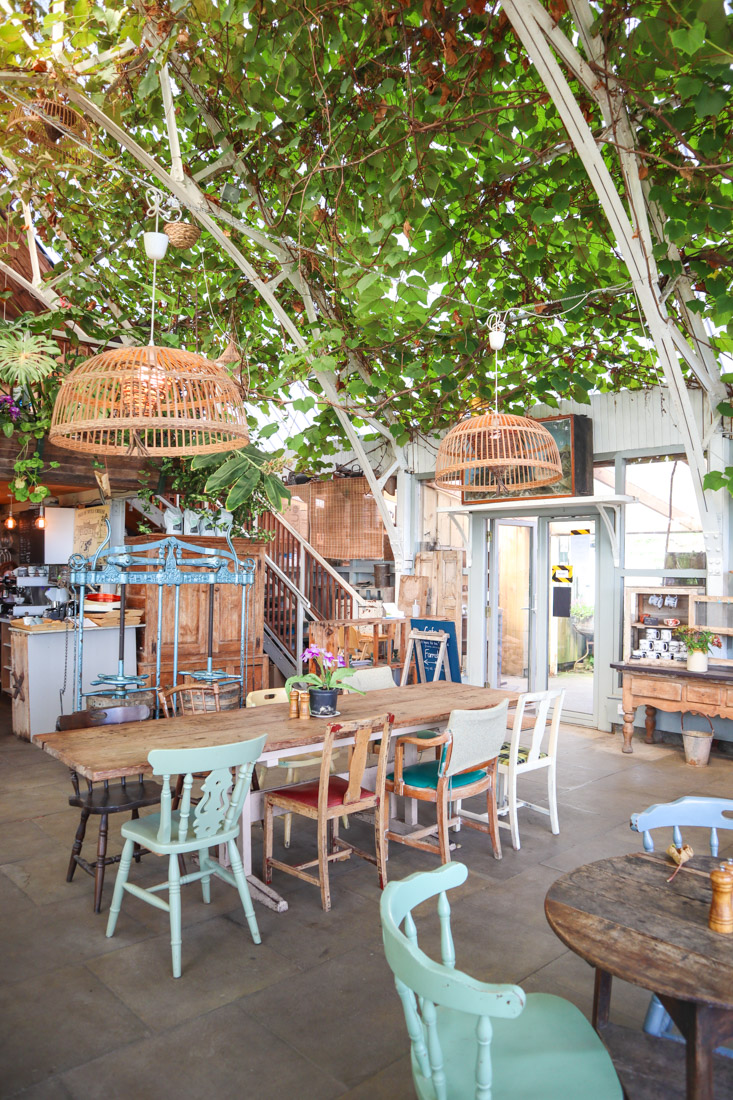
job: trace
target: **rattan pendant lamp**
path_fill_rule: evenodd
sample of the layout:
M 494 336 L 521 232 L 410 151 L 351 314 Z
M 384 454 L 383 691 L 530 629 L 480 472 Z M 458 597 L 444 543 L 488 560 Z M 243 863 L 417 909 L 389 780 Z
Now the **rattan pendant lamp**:
M 154 345 L 155 296 L 157 253 L 150 250 L 146 239 L 146 249 L 153 260 L 153 295 L 149 345 L 116 348 L 85 360 L 63 380 L 54 408 L 50 433 L 51 442 L 70 450 L 98 455 L 181 456 L 221 452 L 244 447 L 248 442 L 247 420 L 240 389 L 223 367 L 195 353 Z M 156 216 L 156 233 L 145 236 L 168 238 L 157 233 L 160 196 L 154 196 L 150 206 Z
M 460 490 L 467 498 L 515 496 L 555 483 L 562 478 L 562 467 L 558 447 L 550 432 L 539 422 L 528 418 L 498 412 L 498 352 L 505 342 L 504 324 L 493 317 L 490 321 L 489 343 L 495 354 L 495 405 L 493 411 L 463 420 L 450 429 L 441 441 L 436 462 L 435 483 L 442 487 Z

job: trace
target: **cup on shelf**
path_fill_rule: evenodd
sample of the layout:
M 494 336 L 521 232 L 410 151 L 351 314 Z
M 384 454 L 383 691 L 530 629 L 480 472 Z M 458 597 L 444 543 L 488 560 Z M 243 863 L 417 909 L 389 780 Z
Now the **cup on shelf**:
M 672 638 L 672 633 L 671 629 L 662 629 L 660 632 L 660 639 L 667 642 L 671 642 Z
M 652 640 L 658 640 L 660 637 L 660 633 L 658 629 L 652 628 L 647 628 L 646 633 L 646 638 Z

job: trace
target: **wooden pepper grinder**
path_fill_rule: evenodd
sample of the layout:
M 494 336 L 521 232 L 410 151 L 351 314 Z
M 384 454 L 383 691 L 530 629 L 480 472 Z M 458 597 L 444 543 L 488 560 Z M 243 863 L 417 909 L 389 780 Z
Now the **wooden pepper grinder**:
M 305 720 L 310 720 L 310 700 L 309 693 L 306 689 L 305 691 L 300 691 L 299 708 L 299 718 Z
M 710 874 L 713 892 L 708 922 L 710 929 L 716 932 L 726 934 L 733 933 L 733 875 L 728 868 L 714 869 Z
M 289 719 L 298 719 L 299 713 L 300 693 L 298 689 L 291 689 L 289 696 Z

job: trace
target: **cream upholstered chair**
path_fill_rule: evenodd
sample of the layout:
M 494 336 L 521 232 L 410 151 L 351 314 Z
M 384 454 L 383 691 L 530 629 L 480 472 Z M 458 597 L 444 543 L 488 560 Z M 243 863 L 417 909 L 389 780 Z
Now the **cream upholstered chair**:
M 298 770 L 311 767 L 321 767 L 321 754 L 300 756 L 280 761 L 272 767 L 286 768 L 286 786 L 296 783 Z M 246 706 L 253 707 L 289 702 L 288 695 L 284 688 L 276 688 L 262 689 L 250 692 L 246 695 Z M 286 848 L 290 848 L 292 824 L 292 813 L 283 815 L 284 823 L 284 844 Z M 349 827 L 348 817 L 343 817 L 343 824 L 345 828 Z
M 552 834 L 559 834 L 556 787 L 556 770 L 559 727 L 565 691 L 545 691 L 520 695 L 514 716 L 510 740 L 502 745 L 499 757 L 499 816 L 508 815 L 513 848 L 519 851 L 520 845 L 517 813 L 519 806 L 527 807 L 550 817 Z M 545 770 L 547 777 L 548 807 L 517 799 L 517 779 L 523 775 L 535 770 Z M 534 721 L 522 744 L 522 735 L 525 728 L 528 708 L 534 709 Z
M 377 690 L 385 690 L 396 687 L 392 669 L 385 665 L 376 667 L 357 669 L 349 680 L 349 683 L 359 690 L 366 692 Z
M 459 821 L 489 834 L 495 859 L 501 859 L 496 797 L 497 762 L 506 730 L 507 700 L 496 706 L 481 710 L 455 710 L 451 712 L 445 732 L 425 741 L 425 747 L 443 746 L 442 759 L 404 766 L 404 748 L 405 744 L 420 745 L 420 736 L 405 736 L 397 738 L 393 773 L 387 775 L 385 787 L 388 793 L 434 803 L 436 807 L 437 824 L 419 828 L 408 834 L 387 831 L 388 839 L 440 855 L 442 864 L 450 861 L 449 827 L 458 825 Z M 462 817 L 458 814 L 449 815 L 451 804 L 479 794 L 487 794 L 487 817 L 485 822 L 476 815 Z M 438 845 L 428 839 L 437 832 Z

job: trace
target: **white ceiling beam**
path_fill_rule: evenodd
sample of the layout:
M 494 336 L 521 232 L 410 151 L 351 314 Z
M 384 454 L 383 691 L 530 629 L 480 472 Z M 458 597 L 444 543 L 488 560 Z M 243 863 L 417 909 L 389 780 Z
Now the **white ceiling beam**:
M 550 95 L 594 187 L 636 288 L 640 304 L 657 351 L 665 378 L 669 387 L 678 426 L 683 439 L 708 550 L 708 558 L 714 561 L 713 570 L 718 568 L 722 539 L 719 518 L 713 511 L 703 489 L 702 481 L 706 468 L 701 436 L 698 430 L 670 328 L 671 322 L 661 301 L 653 258 L 646 251 L 640 234 L 634 231 L 612 177 L 553 52 L 558 36 L 556 27 L 550 44 L 546 30 L 548 14 L 535 0 L 503 0 L 503 8 Z

